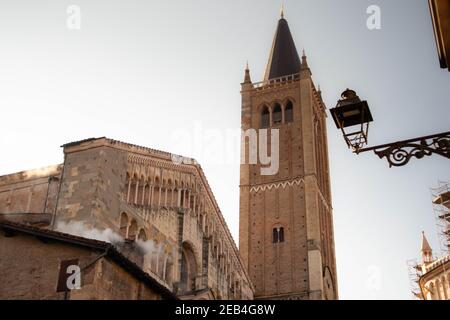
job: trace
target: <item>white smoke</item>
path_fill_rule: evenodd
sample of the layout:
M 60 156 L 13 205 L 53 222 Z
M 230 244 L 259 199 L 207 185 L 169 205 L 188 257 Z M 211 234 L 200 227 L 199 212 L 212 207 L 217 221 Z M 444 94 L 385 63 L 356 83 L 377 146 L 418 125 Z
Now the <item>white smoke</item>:
M 90 239 L 92 239 L 110 243 L 115 244 L 119 244 L 124 242 L 124 238 L 110 229 L 99 230 L 99 229 L 87 227 L 83 222 L 79 221 L 72 221 L 68 223 L 64 222 L 58 222 L 56 226 L 56 231 L 65 233 Z
M 173 263 L 173 254 L 168 254 L 165 252 L 163 244 L 159 244 L 155 241 L 151 239 L 144 241 L 137 238 L 134 242 L 134 248 L 139 254 L 143 256 L 143 270 L 149 272 L 162 278 L 164 265 L 168 263 Z M 73 221 L 69 222 L 57 222 L 55 230 L 57 231 L 85 238 L 97 240 L 113 244 L 121 253 L 125 243 L 125 239 L 117 233 L 110 229 L 105 229 L 101 230 L 90 227 L 81 221 Z
M 152 240 L 149 240 L 143 241 L 139 239 L 136 240 L 136 245 L 142 250 L 144 255 L 150 254 L 148 255 L 157 254 L 158 254 L 162 248 L 162 246 L 160 246 Z
M 142 241 L 140 240 L 136 240 L 136 244 L 139 249 L 142 250 L 144 257 L 143 267 L 145 271 L 157 276 L 161 279 L 168 278 L 167 272 L 173 272 L 173 270 L 167 268 L 168 264 L 173 264 L 173 258 L 174 252 L 171 254 L 166 252 L 163 244 L 159 244 L 152 240 Z

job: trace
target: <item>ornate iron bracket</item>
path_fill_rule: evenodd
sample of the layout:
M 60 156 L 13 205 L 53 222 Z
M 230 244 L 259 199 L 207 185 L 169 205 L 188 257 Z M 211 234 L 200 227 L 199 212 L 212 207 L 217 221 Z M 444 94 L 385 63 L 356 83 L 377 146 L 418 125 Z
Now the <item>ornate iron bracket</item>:
M 394 166 L 398 167 L 406 165 L 412 157 L 419 159 L 436 154 L 440 155 L 450 160 L 450 131 L 429 136 L 421 137 L 403 141 L 361 149 L 354 151 L 358 154 L 363 152 L 372 151 L 382 159 L 385 157 L 388 162 L 390 167 Z

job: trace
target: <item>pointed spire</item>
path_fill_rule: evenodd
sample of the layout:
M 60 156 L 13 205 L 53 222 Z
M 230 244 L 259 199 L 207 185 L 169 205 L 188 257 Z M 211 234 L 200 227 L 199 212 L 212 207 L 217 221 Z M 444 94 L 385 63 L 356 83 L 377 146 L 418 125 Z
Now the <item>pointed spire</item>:
M 307 57 L 305 51 L 305 49 L 303 49 L 302 52 L 302 57 L 301 68 L 304 69 L 308 69 L 309 67 L 307 61 Z
M 425 233 L 426 232 L 422 231 L 422 240 L 421 247 L 422 259 L 424 263 L 429 263 L 433 261 L 432 254 L 432 250 L 430 245 L 425 235 Z
M 422 252 L 427 251 L 432 251 L 431 246 L 430 246 L 428 241 L 427 239 L 424 231 L 422 231 L 422 239 L 421 250 Z
M 281 5 L 280 11 L 280 15 L 281 19 L 284 19 L 284 1 L 282 0 Z
M 249 64 L 248 66 L 248 62 L 247 60 L 245 71 L 245 75 L 243 84 L 247 84 L 252 83 L 250 75 Z
M 274 38 L 265 74 L 264 80 L 268 80 L 298 73 L 301 65 L 299 56 L 293 39 L 287 22 L 284 18 L 284 8 L 282 11 L 282 16 L 278 22 L 277 29 Z

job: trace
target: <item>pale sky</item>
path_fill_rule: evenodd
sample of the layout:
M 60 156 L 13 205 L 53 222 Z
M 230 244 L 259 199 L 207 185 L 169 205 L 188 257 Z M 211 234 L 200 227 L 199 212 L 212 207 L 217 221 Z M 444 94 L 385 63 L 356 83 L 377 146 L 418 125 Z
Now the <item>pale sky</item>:
M 280 0 L 176 0 L 164 1 L 74 0 L 0 1 L 0 107 L 2 118 L 0 129 L 0 175 L 63 162 L 61 145 L 74 140 L 103 136 L 196 158 L 200 161 L 234 238 L 238 240 L 239 202 L 239 165 L 217 157 L 216 149 L 239 153 L 239 145 L 228 145 L 227 134 L 240 129 L 240 83 L 243 79 L 245 63 L 248 59 L 253 81 L 262 80 L 279 14 Z M 327 108 L 334 107 L 342 91 L 348 87 L 355 89 L 362 99 L 368 99 L 375 121 L 370 130 L 370 146 L 449 130 L 450 73 L 440 69 L 426 0 L 287 0 L 285 14 L 299 52 L 305 48 L 315 82 L 320 83 Z M 354 155 L 346 147 L 341 135 L 329 117 L 328 125 L 339 291 L 341 299 L 410 299 L 406 260 L 419 256 L 420 232 L 425 230 L 433 247 L 438 247 L 429 188 L 437 185 L 438 180 L 450 181 L 449 162 L 439 156 L 413 161 L 406 167 L 389 169 L 387 163 L 372 154 Z M 381 9 L 381 29 L 370 31 L 366 25 L 368 5 L 378 5 Z M 68 5 L 77 5 L 81 10 L 81 30 L 67 29 Z M 192 139 L 192 144 L 181 145 L 177 139 L 179 132 L 186 132 Z M 210 143 L 218 137 L 223 138 L 221 143 Z

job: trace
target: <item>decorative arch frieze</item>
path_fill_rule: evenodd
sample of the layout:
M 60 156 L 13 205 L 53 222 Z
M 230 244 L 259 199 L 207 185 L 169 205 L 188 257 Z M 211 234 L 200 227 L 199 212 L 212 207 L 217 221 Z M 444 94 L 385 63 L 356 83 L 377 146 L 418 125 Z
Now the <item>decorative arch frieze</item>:
M 222 257 L 217 261 L 222 267 L 218 269 L 226 279 L 230 272 L 244 268 L 240 259 L 236 246 L 226 225 L 206 178 L 198 165 L 174 163 L 169 160 L 129 152 L 127 158 L 126 185 L 124 189 L 126 193 L 124 197 L 130 206 L 144 212 L 146 216 L 165 214 L 163 210 L 178 209 L 183 209 L 185 213 L 189 213 L 196 218 L 200 229 L 207 238 L 211 239 L 211 246 L 217 245 L 217 254 Z M 234 283 L 227 281 L 230 290 Z M 137 229 L 137 236 L 139 236 L 140 229 Z M 242 267 L 237 268 L 238 264 Z M 140 192 L 135 190 L 144 190 Z

